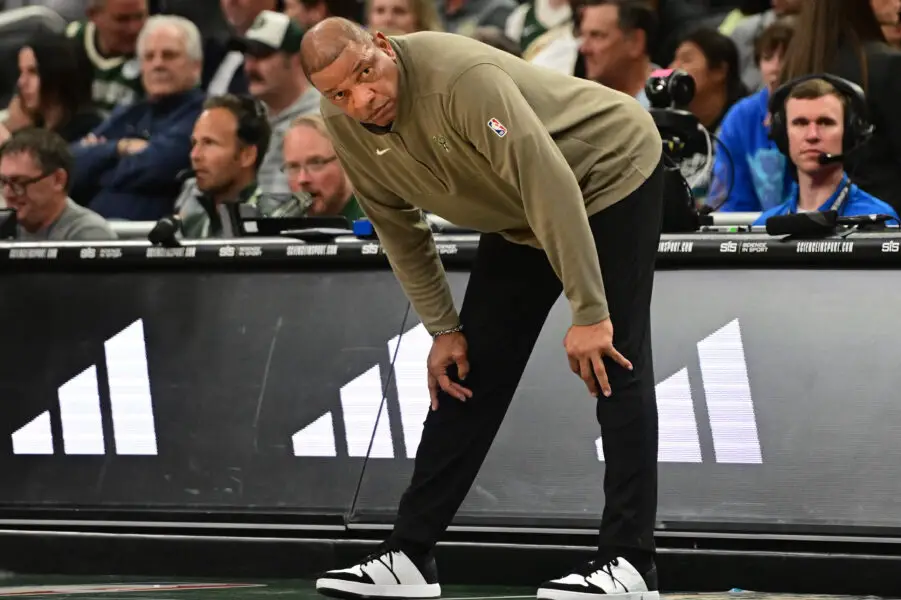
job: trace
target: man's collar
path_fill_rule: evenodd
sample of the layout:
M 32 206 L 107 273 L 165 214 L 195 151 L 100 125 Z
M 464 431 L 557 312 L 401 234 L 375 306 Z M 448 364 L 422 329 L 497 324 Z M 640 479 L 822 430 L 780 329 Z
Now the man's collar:
M 183 104 L 188 99 L 200 93 L 200 89 L 195 87 L 185 91 L 176 93 L 171 95 L 152 100 L 148 99 L 148 102 L 154 111 L 167 112 L 177 108 Z
M 251 203 L 255 204 L 260 192 L 257 181 L 255 179 L 237 194 L 234 202 L 224 202 L 227 204 L 236 204 Z M 209 215 L 213 217 L 215 212 L 216 204 L 215 200 L 205 192 L 198 190 L 198 200 Z
M 841 211 L 841 208 L 847 204 L 848 198 L 856 187 L 850 183 L 847 173 L 843 172 L 841 179 L 826 201 L 821 204 L 817 209 L 819 211 L 836 210 Z M 800 186 L 796 181 L 793 186 L 793 191 L 791 198 L 790 213 L 797 213 L 800 196 Z M 839 199 L 840 194 L 842 199 L 837 206 L 832 207 Z

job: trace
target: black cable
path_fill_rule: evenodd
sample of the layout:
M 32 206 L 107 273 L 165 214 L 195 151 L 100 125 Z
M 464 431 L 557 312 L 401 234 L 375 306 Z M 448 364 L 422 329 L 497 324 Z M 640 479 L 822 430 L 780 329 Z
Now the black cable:
M 349 521 L 355 510 L 361 489 L 366 470 L 371 453 L 379 423 L 382 413 L 387 401 L 387 393 L 395 374 L 395 364 L 401 344 L 403 343 L 403 337 L 411 309 L 411 303 L 407 301 L 407 305 L 398 335 L 398 341 L 390 361 L 389 373 L 384 384 L 381 400 L 369 444 L 360 473 L 355 491 L 348 512 L 345 516 L 345 522 Z M 385 414 L 389 411 L 384 410 Z
M 718 210 L 728 201 L 734 186 L 735 172 L 735 165 L 733 157 L 728 147 L 713 133 L 709 133 L 710 137 L 724 149 L 730 168 L 729 184 L 726 193 L 720 201 L 714 206 L 705 211 L 707 215 Z M 711 179 L 711 185 L 715 179 L 716 174 L 714 170 Z M 714 150 L 714 166 L 716 163 L 716 153 Z

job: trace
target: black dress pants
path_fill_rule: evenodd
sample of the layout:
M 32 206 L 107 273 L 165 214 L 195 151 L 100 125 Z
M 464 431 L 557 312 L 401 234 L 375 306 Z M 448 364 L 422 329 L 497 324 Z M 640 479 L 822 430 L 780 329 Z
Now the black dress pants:
M 562 292 L 562 286 L 543 251 L 507 241 L 497 234 L 482 235 L 459 317 L 467 340 L 470 371 L 463 385 L 471 389 L 474 396 L 464 403 L 439 391 L 439 410 L 428 412 L 410 484 L 402 497 L 390 543 L 412 555 L 429 553 L 447 528 L 474 481 L 503 420 L 546 318 Z M 604 492 L 605 502 L 600 529 L 599 556 L 653 556 L 657 498 L 658 422 L 652 359 L 650 313 L 656 254 L 659 242 L 663 201 L 663 167 L 661 163 L 646 182 L 626 198 L 589 218 L 602 272 L 614 333 L 614 346 L 634 365 L 631 372 L 605 357 L 604 362 L 613 395 L 597 399 L 597 417 L 600 424 L 605 460 Z

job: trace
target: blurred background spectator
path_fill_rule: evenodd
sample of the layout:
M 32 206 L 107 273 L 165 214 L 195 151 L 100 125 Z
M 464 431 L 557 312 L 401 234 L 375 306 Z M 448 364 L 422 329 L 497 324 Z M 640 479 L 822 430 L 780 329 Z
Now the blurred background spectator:
M 55 131 L 68 143 L 79 140 L 102 122 L 102 115 L 95 105 L 92 96 L 92 69 L 81 46 L 63 34 L 48 32 L 40 32 L 34 36 L 19 50 L 17 58 L 19 73 L 15 94 L 0 120 L 0 143 L 11 133 L 27 127 L 37 126 Z
M 88 206 L 106 218 L 138 220 L 157 220 L 171 213 L 173 202 L 179 190 L 178 173 L 189 167 L 190 135 L 203 103 L 205 94 L 199 89 L 202 62 L 201 39 L 197 27 L 182 17 L 157 15 L 149 19 L 139 38 L 138 49 L 146 98 L 136 103 L 120 108 L 106 121 L 73 147 L 75 162 L 71 194 L 75 200 Z
M 0 187 L 9 208 L 15 209 L 18 228 L 18 239 L 22 241 L 99 241 L 116 239 L 115 235 L 106 221 L 95 213 L 77 204 L 67 196 L 73 163 L 73 158 L 65 141 L 50 129 L 28 128 L 16 132 L 0 148 Z
M 434 0 L 368 0 L 366 6 L 366 23 L 371 30 L 377 30 L 389 35 L 403 34 L 421 31 L 439 31 L 443 29 Z
M 236 237 L 232 224 L 236 219 L 234 211 L 238 205 L 245 204 L 255 209 L 266 201 L 257 182 L 258 172 L 270 145 L 271 131 L 264 106 L 260 102 L 231 95 L 208 98 L 204 105 L 204 110 L 195 123 L 191 140 L 191 165 L 195 176 L 176 203 L 176 208 L 182 223 L 182 232 L 185 237 L 194 239 Z
M 118 105 L 132 103 L 143 95 L 139 62 L 135 54 L 138 37 L 148 17 L 147 0 L 87 0 L 87 21 L 73 21 L 66 30 L 66 34 L 75 40 L 83 49 L 93 68 L 93 98 L 99 109 L 109 112 Z
M 307 197 L 309 205 L 308 214 L 312 216 L 344 216 L 350 221 L 365 217 L 353 193 L 351 183 L 337 159 L 330 136 L 321 118 L 317 115 L 300 117 L 293 122 L 284 140 L 284 164 L 283 169 L 293 192 L 297 195 Z
M 319 113 L 321 95 L 306 79 L 301 68 L 299 52 L 303 33 L 299 26 L 282 13 L 263 11 L 244 36 L 233 41 L 235 48 L 243 52 L 245 73 L 249 82 L 249 92 L 264 104 L 268 112 L 269 123 L 272 133 L 272 142 L 258 172 L 259 184 L 263 192 L 270 194 L 288 194 L 290 190 L 286 179 L 281 171 L 282 159 L 282 139 L 291 122 L 298 116 Z
M 802 0 L 771 0 L 771 8 L 760 13 L 749 16 L 738 23 L 730 35 L 737 48 L 739 56 L 739 71 L 743 82 L 748 90 L 753 92 L 759 90 L 763 83 L 755 56 L 755 43 L 769 25 L 781 17 L 796 14 L 800 9 Z
M 719 204 L 724 211 L 763 211 L 782 203 L 791 186 L 792 180 L 788 172 L 786 158 L 769 136 L 769 99 L 778 84 L 786 51 L 794 33 L 794 20 L 790 17 L 783 17 L 768 26 L 757 39 L 755 45 L 755 59 L 765 87 L 751 96 L 739 100 L 727 113 L 721 125 L 714 169 L 715 179 L 708 203 Z

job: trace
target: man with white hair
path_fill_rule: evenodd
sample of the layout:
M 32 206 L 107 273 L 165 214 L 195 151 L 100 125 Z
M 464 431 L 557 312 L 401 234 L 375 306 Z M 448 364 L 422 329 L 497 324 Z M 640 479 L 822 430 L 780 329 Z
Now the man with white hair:
M 178 173 L 190 167 L 190 138 L 194 123 L 201 113 L 205 94 L 199 87 L 203 59 L 200 33 L 195 25 L 185 18 L 171 15 L 157 15 L 150 18 L 139 36 L 137 46 L 146 98 L 132 105 L 119 108 L 100 126 L 73 147 L 75 159 L 71 197 L 108 219 L 156 220 L 171 213 L 180 188 Z

